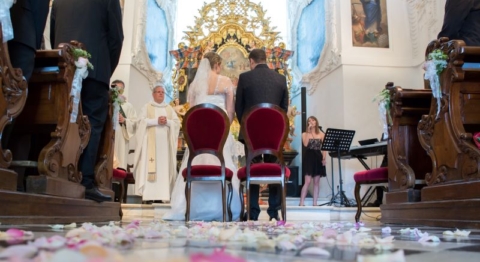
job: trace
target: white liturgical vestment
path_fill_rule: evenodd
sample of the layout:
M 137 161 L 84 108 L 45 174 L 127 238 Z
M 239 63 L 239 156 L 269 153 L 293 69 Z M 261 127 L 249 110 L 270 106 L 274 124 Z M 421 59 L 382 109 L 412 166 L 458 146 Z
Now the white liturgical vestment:
M 128 162 L 128 154 L 130 149 L 129 144 L 130 141 L 135 134 L 138 119 L 134 108 L 132 104 L 126 102 L 121 105 L 121 108 L 125 114 L 125 122 L 121 125 L 117 120 L 115 131 L 115 144 L 114 148 L 115 154 L 117 158 L 118 163 L 118 167 L 122 168 L 126 170 Z M 118 113 L 121 114 L 121 112 Z
M 176 174 L 176 156 L 180 122 L 173 108 L 165 103 L 158 104 L 152 100 L 142 108 L 137 134 L 137 145 L 135 151 L 134 165 L 135 185 L 135 194 L 142 196 L 143 201 L 152 200 L 170 200 L 171 191 L 173 187 Z M 159 126 L 157 118 L 161 116 L 167 116 L 167 123 Z

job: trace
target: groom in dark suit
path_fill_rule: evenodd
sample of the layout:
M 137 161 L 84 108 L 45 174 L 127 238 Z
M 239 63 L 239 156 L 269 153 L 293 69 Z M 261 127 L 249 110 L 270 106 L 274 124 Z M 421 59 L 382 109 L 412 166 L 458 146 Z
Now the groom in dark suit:
M 122 15 L 119 0 L 54 0 L 51 15 L 51 37 L 52 47 L 56 47 L 61 43 L 68 43 L 73 39 L 85 44 L 86 49 L 91 55 L 90 62 L 94 65 L 94 70 L 90 70 L 87 78 L 83 80 L 81 93 L 82 109 L 84 114 L 88 116 L 91 126 L 91 135 L 87 146 L 80 157 L 79 166 L 82 173 L 82 185 L 86 187 L 85 198 L 99 202 L 111 200 L 110 196 L 101 193 L 95 184 L 94 172 L 101 135 L 108 115 L 109 85 L 111 77 L 119 61 L 123 40 Z
M 266 65 L 266 54 L 264 50 L 258 49 L 253 49 L 249 55 L 249 59 L 251 71 L 240 74 L 236 94 L 235 110 L 239 121 L 241 121 L 244 113 L 253 106 L 262 103 L 269 103 L 277 105 L 286 111 L 288 110 L 288 90 L 285 77 L 271 69 Z M 271 219 L 280 220 L 278 216 L 278 211 L 281 206 L 281 186 L 273 184 L 269 186 L 269 205 L 267 212 Z M 259 185 L 250 185 L 250 215 L 252 220 L 257 220 L 260 213 L 260 209 L 258 201 L 259 193 Z M 263 155 L 263 162 L 273 163 L 276 162 L 276 157 L 269 155 Z M 257 163 L 262 161 L 262 156 L 257 156 L 251 162 Z M 242 134 L 239 134 L 239 141 L 244 142 Z

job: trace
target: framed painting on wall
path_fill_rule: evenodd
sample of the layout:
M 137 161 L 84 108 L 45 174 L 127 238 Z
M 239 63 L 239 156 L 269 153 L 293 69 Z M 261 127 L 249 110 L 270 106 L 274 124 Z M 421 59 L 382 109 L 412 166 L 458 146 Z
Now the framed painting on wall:
M 352 24 L 352 42 L 353 46 L 364 47 L 370 47 L 389 48 L 389 36 L 386 0 L 351 0 Z
M 238 78 L 241 73 L 245 72 L 250 70 L 249 65 L 248 55 L 242 46 L 238 45 L 225 45 L 224 48 L 221 48 L 217 51 L 222 58 L 222 67 L 221 74 L 230 78 L 235 87 L 237 86 L 238 82 Z

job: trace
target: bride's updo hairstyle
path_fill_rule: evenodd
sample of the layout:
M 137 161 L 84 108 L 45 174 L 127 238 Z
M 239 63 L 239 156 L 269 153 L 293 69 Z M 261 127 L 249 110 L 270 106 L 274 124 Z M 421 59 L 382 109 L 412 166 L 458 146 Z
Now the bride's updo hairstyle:
M 208 52 L 204 54 L 203 58 L 205 58 L 209 60 L 210 65 L 211 69 L 214 69 L 214 66 L 217 64 L 221 65 L 222 59 L 217 53 L 213 52 Z

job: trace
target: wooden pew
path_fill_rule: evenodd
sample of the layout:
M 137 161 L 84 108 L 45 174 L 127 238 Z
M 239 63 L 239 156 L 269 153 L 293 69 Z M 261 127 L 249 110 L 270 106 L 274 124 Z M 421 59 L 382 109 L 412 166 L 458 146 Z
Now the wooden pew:
M 0 93 L 0 142 L 3 136 L 4 128 L 15 118 L 22 112 L 27 98 L 27 84 L 25 80 L 21 69 L 14 69 L 11 64 L 8 52 L 8 47 L 6 43 L 3 43 L 3 36 L 0 22 L 0 85 L 2 89 Z M 5 148 L 2 148 L 2 143 L 0 143 L 0 191 L 1 190 L 17 191 L 17 173 L 12 170 L 8 169 L 12 161 L 12 155 L 11 151 Z
M 110 94 L 109 105 L 109 111 L 100 142 L 100 144 L 97 158 L 97 162 L 95 166 L 95 181 L 100 191 L 105 194 L 110 195 L 114 200 L 114 193 L 112 189 L 113 165 L 114 146 L 115 132 L 113 128 L 113 104 L 112 97 Z
M 427 48 L 426 55 L 437 49 L 441 50 L 448 55 L 447 68 L 440 74 L 440 88 L 442 95 L 440 102 L 440 110 L 437 116 L 437 99 L 432 97 L 429 113 L 423 116 L 418 126 L 418 133 L 419 141 L 431 159 L 431 171 L 425 175 L 426 186 L 421 189 L 421 201 L 413 203 L 394 203 L 381 206 L 382 223 L 401 223 L 405 224 L 465 228 L 480 228 L 480 163 L 480 151 L 475 145 L 472 139 L 472 133 L 480 130 L 480 71 L 478 67 L 480 63 L 480 47 L 465 46 L 464 42 L 460 40 L 449 41 L 445 37 L 430 43 Z M 430 89 L 429 81 L 426 81 L 426 89 Z M 475 64 L 465 67 L 466 62 Z
M 38 135 L 47 135 L 48 141 L 42 146 L 41 154 L 37 155 L 39 175 L 30 176 L 27 180 L 27 193 L 4 190 L 0 187 L 0 197 L 2 204 L 0 211 L 0 221 L 4 224 L 42 223 L 47 224 L 82 222 L 101 222 L 119 220 L 120 203 L 111 202 L 98 203 L 91 200 L 84 199 L 84 188 L 80 183 L 82 177 L 77 166 L 79 157 L 89 138 L 90 130 L 87 116 L 82 116 L 81 109 L 75 123 L 69 123 L 69 117 L 72 110 L 71 84 L 75 68 L 71 54 L 71 46 L 81 46 L 74 43 L 61 45 L 59 49 L 48 51 L 38 51 L 36 61 L 36 69 L 29 84 L 29 95 L 23 111 L 17 119 L 15 126 L 16 131 Z M 4 74 L 10 70 L 4 66 L 5 59 L 0 61 L 1 68 L 0 81 L 4 81 Z M 5 57 L 3 48 L 0 57 Z M 108 177 L 103 185 L 108 186 Z M 5 181 L 2 174 L 0 181 Z M 12 83 L 15 78 L 10 77 Z
M 26 103 L 24 113 L 19 116 L 15 128 L 16 132 L 35 136 L 37 142 L 43 144 L 47 135 L 46 143 L 39 152 L 37 166 L 38 174 L 28 174 L 26 192 L 84 199 L 85 188 L 80 184 L 82 177 L 78 169 L 78 160 L 89 139 L 90 129 L 88 118 L 81 113 L 81 105 L 78 106 L 78 114 L 76 122 L 70 122 L 70 117 L 74 104 L 71 94 L 73 77 L 76 69 L 72 52 L 73 48 L 80 48 L 80 44 L 76 42 L 69 44 L 61 44 L 57 50 L 37 51 L 35 62 L 35 69 L 29 82 L 29 96 Z
M 432 95 L 431 90 L 423 89 L 404 89 L 390 82 L 385 86 L 390 92 L 391 105 L 390 114 L 391 123 L 389 125 L 389 137 L 387 146 L 388 156 L 389 191 L 386 195 L 386 203 L 411 202 L 416 202 L 420 201 L 420 187 L 424 184 L 425 174 L 431 170 L 431 160 L 420 144 L 417 134 L 417 127 L 421 117 L 429 112 Z
M 473 142 L 472 133 L 480 131 L 480 70 L 476 68 L 463 68 L 464 62 L 480 63 L 480 47 L 473 47 L 465 46 L 465 42 L 458 40 L 449 41 L 444 38 L 430 44 L 427 49 L 427 53 L 437 49 L 444 51 L 449 57 L 448 66 L 440 75 L 442 97 L 441 102 L 441 110 L 437 116 L 437 100 L 432 98 L 431 108 L 429 114 L 422 117 L 419 127 L 419 137 L 423 147 L 431 157 L 433 164 L 431 173 L 427 174 L 426 181 L 429 186 L 422 191 L 422 201 L 429 201 L 449 199 L 467 199 L 480 198 L 480 151 Z

